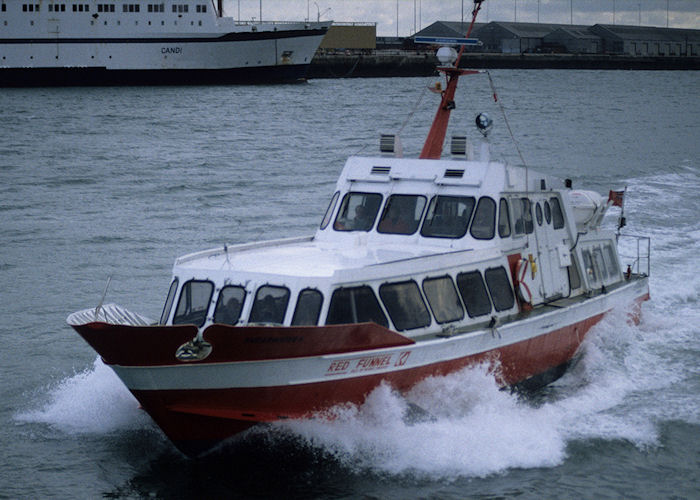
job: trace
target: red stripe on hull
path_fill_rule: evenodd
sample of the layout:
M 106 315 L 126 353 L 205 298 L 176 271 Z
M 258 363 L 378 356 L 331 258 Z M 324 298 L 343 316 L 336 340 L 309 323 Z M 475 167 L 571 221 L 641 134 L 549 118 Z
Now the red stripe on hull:
M 490 351 L 437 363 L 380 374 L 286 386 L 197 390 L 163 390 L 159 391 L 137 390 L 132 391 L 145 409 L 173 442 L 184 451 L 202 449 L 196 443 L 215 443 L 245 430 L 258 422 L 301 417 L 344 403 L 361 404 L 369 393 L 381 383 L 386 382 L 400 392 L 406 391 L 427 377 L 446 375 L 486 360 L 494 367 L 499 383 L 505 386 L 513 385 L 566 364 L 571 360 L 587 332 L 603 317 L 602 313 L 578 323 L 520 342 Z
M 398 333 L 373 323 L 301 327 L 233 326 L 214 324 L 210 326 L 203 333 L 204 339 L 212 344 L 212 354 L 200 361 L 210 363 L 278 359 L 355 352 L 364 350 L 413 345 L 414 341 Z M 95 322 L 83 325 L 72 326 L 108 364 L 124 366 L 162 366 L 183 364 L 175 358 L 176 349 L 184 343 L 193 339 L 197 333 L 197 328 L 193 325 L 157 326 L 129 326 Z

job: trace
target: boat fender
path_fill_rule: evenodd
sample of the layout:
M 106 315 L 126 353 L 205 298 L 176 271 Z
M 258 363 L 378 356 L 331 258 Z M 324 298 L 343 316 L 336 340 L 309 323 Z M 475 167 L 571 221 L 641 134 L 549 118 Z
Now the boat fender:
M 516 268 L 516 287 L 519 298 L 521 302 L 532 305 L 532 293 L 526 281 L 528 272 L 531 265 L 530 259 L 519 259 Z

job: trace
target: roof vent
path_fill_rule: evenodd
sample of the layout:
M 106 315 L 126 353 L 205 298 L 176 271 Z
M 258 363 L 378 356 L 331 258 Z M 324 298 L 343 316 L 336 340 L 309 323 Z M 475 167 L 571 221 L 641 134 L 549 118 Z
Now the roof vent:
M 446 169 L 444 175 L 445 178 L 462 178 L 464 174 L 464 170 L 462 169 Z
M 380 152 L 386 154 L 392 154 L 397 157 L 402 157 L 402 147 L 401 142 L 399 137 L 394 134 L 381 134 L 380 139 Z
M 453 135 L 451 138 L 451 155 L 457 156 L 466 157 L 467 151 L 467 137 L 464 135 Z
M 373 166 L 371 170 L 371 174 L 383 175 L 387 175 L 390 173 L 391 167 L 389 166 Z

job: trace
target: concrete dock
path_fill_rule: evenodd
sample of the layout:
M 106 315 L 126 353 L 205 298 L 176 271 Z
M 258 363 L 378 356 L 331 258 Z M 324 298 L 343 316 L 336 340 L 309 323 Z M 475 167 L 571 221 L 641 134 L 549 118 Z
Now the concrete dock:
M 480 69 L 593 69 L 616 70 L 700 70 L 700 57 L 664 57 L 594 54 L 502 54 L 466 53 L 462 59 L 460 67 Z M 367 53 L 333 53 L 317 54 L 311 64 L 307 78 L 393 77 L 402 76 L 429 76 L 435 73 L 437 62 L 434 53 L 390 50 Z

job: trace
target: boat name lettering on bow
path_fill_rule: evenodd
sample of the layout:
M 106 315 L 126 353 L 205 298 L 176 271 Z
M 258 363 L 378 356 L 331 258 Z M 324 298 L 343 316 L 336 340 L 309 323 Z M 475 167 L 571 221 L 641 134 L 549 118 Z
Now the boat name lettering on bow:
M 182 52 L 182 47 L 162 47 L 161 49 L 161 53 L 164 54 L 181 54 Z
M 326 375 L 336 375 L 348 373 L 377 370 L 393 366 L 396 367 L 405 365 L 409 356 L 412 351 L 405 351 L 399 354 L 389 354 L 365 357 L 354 360 L 337 360 L 331 362 L 326 372 Z
M 411 353 L 411 351 L 405 351 L 399 355 L 398 359 L 394 365 L 395 366 L 401 366 L 405 365 L 407 360 Z
M 350 365 L 350 361 L 346 360 L 339 360 L 337 361 L 333 361 L 330 365 L 327 371 L 327 374 L 342 373 L 346 372 Z
M 380 356 L 374 356 L 361 358 L 357 361 L 356 365 L 352 371 L 359 371 L 372 370 L 386 367 L 390 365 L 391 361 L 392 355 L 382 355 Z

